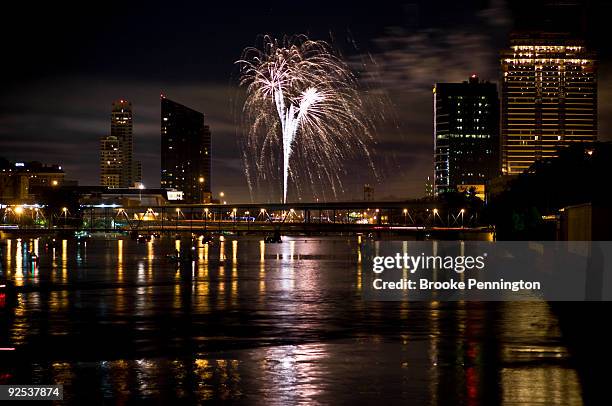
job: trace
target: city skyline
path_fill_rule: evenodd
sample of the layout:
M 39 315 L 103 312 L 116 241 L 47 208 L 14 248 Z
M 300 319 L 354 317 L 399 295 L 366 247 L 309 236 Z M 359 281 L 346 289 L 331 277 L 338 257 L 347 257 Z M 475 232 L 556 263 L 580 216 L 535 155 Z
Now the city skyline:
M 423 181 L 431 172 L 432 139 L 430 98 L 432 83 L 461 81 L 467 74 L 478 73 L 481 78 L 499 84 L 499 51 L 509 46 L 508 35 L 519 15 L 518 7 L 494 0 L 483 7 L 469 6 L 459 12 L 449 1 L 436 17 L 423 1 L 401 6 L 388 4 L 384 15 L 370 16 L 364 9 L 356 8 L 353 22 L 341 17 L 341 5 L 329 5 L 326 17 L 311 13 L 293 20 L 294 24 L 286 24 L 287 20 L 277 17 L 293 11 L 272 6 L 261 11 L 250 7 L 235 12 L 248 21 L 240 27 L 231 11 L 223 8 L 215 9 L 221 23 L 234 28 L 221 37 L 208 31 L 185 29 L 172 22 L 183 42 L 173 51 L 162 41 L 161 47 L 169 51 L 159 64 L 149 68 L 138 58 L 146 60 L 153 55 L 153 51 L 132 49 L 134 55 L 127 58 L 121 69 L 90 54 L 102 55 L 109 45 L 99 36 L 92 51 L 79 50 L 66 66 L 66 72 L 59 72 L 48 66 L 36 82 L 24 75 L 28 71 L 27 58 L 18 60 L 15 82 L 2 93 L 2 154 L 13 161 L 34 160 L 59 162 L 66 168 L 67 178 L 76 178 L 83 184 L 98 183 L 97 164 L 98 137 L 107 133 L 108 102 L 124 96 L 134 104 L 134 131 L 136 156 L 143 159 L 144 185 L 159 185 L 159 109 L 157 102 L 160 92 L 204 112 L 216 136 L 213 172 L 226 175 L 215 180 L 215 189 L 225 191 L 231 200 L 248 201 L 249 195 L 237 146 L 236 101 L 239 97 L 233 64 L 244 46 L 253 45 L 258 34 L 270 31 L 284 33 L 308 32 L 312 37 L 329 40 L 331 29 L 336 43 L 350 63 L 358 67 L 369 54 L 376 63 L 376 70 L 370 69 L 367 73 L 379 73 L 381 89 L 387 92 L 394 108 L 384 127 L 379 129 L 380 142 L 376 148 L 382 166 L 391 166 L 394 176 L 381 184 L 365 178 L 347 187 L 347 197 L 359 198 L 364 183 L 374 184 L 376 197 L 395 196 L 399 198 L 422 196 Z M 594 39 L 600 61 L 600 100 L 611 98 L 609 45 L 602 40 L 597 41 L 598 28 L 593 28 L 587 39 Z M 124 20 L 112 20 L 111 28 L 122 25 L 131 34 L 142 27 L 148 33 L 155 34 L 159 10 L 153 8 L 145 20 L 134 20 L 137 9 L 129 8 L 127 16 L 132 25 L 126 25 Z M 600 103 L 600 140 L 609 140 L 612 126 L 606 113 L 607 103 Z M 196 58 L 186 50 L 200 50 L 203 55 L 215 55 L 214 61 L 204 56 Z M 482 26 L 479 35 L 472 34 L 469 27 Z M 593 15 L 598 16 L 602 5 L 596 5 Z M 135 38 L 146 44 L 147 40 L 140 34 Z M 55 159 L 46 159 L 47 154 L 53 154 Z M 83 65 L 81 59 L 91 61 Z
M 139 0 L 115 4 L 69 1 L 56 3 L 7 3 L 1 28 L 6 71 L 0 93 L 0 363 L 0 399 L 48 400 L 70 404 L 211 403 L 272 404 L 597 405 L 607 398 L 608 335 L 598 333 L 612 299 L 612 189 L 605 187 L 612 162 L 612 47 L 607 30 L 612 0 L 380 0 L 374 4 L 354 2 L 212 2 Z

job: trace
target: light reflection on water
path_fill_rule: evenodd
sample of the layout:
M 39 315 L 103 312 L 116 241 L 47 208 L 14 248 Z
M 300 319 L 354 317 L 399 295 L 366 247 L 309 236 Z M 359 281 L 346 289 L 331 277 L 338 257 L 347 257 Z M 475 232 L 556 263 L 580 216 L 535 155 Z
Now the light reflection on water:
M 66 398 L 77 402 L 104 397 L 122 402 L 138 399 L 239 400 L 254 402 L 264 399 L 269 404 L 376 402 L 384 398 L 397 401 L 409 400 L 417 404 L 513 404 L 530 401 L 550 405 L 581 404 L 577 374 L 568 365 L 568 352 L 561 342 L 557 321 L 545 303 L 470 303 L 366 302 L 362 300 L 361 255 L 357 238 L 286 238 L 283 244 L 267 244 L 259 238 L 229 238 L 211 245 L 195 240 L 194 262 L 179 266 L 165 257 L 189 248 L 189 240 L 157 239 L 141 245 L 129 240 L 93 240 L 80 244 L 66 239 L 52 245 L 43 240 L 8 240 L 2 248 L 2 273 L 22 288 L 14 308 L 0 311 L 3 328 L 0 337 L 1 347 L 17 346 L 21 361 L 1 363 L 0 376 L 6 383 L 63 383 Z M 40 264 L 30 270 L 24 255 L 30 248 L 40 254 Z M 404 243 L 401 250 L 410 252 L 410 242 Z

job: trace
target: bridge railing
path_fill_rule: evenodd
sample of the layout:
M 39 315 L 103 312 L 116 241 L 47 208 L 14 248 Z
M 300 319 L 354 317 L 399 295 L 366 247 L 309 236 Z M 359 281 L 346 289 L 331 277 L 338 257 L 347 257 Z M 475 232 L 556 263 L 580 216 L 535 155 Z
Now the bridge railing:
M 53 211 L 44 207 L 32 207 L 6 206 L 0 209 L 0 224 L 14 224 L 22 228 L 79 228 L 93 230 L 121 230 L 125 231 L 142 230 L 183 230 L 187 228 L 218 230 L 237 228 L 241 229 L 279 227 L 287 228 L 297 224 L 312 228 L 334 225 L 351 226 L 355 228 L 400 227 L 434 228 L 438 227 L 457 228 L 466 228 L 479 226 L 479 213 L 465 208 L 449 207 L 436 207 L 432 204 L 416 204 L 359 202 L 353 203 L 297 204 L 293 207 L 278 204 L 268 205 L 171 205 L 150 207 L 136 206 L 123 207 L 116 205 L 82 205 L 76 213 L 71 213 L 65 208 Z

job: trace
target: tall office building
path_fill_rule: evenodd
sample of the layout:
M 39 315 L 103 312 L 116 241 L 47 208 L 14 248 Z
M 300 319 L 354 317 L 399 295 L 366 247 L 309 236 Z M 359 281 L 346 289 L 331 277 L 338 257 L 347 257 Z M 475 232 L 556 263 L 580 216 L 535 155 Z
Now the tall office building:
M 109 187 L 133 187 L 136 182 L 141 182 L 141 164 L 133 159 L 134 146 L 133 135 L 132 106 L 129 101 L 122 99 L 112 102 L 110 136 L 105 136 L 100 139 L 100 181 L 101 185 Z
M 161 188 L 174 188 L 184 193 L 184 200 L 191 202 L 200 202 L 209 201 L 211 197 L 211 134 L 208 126 L 204 124 L 204 114 L 194 110 L 161 96 Z
M 474 189 L 479 197 L 484 197 L 484 188 L 487 181 L 498 175 L 499 166 L 499 102 L 496 84 L 480 81 L 477 75 L 472 75 L 469 80 L 461 83 L 438 83 L 433 87 L 434 129 L 434 190 L 436 194 L 455 191 L 462 191 Z
M 137 172 L 140 164 L 133 159 L 134 146 L 133 135 L 133 125 L 132 104 L 127 100 L 122 99 L 113 102 L 111 116 L 111 131 L 110 135 L 115 137 L 119 140 L 121 153 L 121 172 L 120 187 L 133 187 L 135 182 L 141 181 Z
M 507 175 L 518 174 L 529 168 L 535 161 L 557 156 L 559 148 L 574 142 L 593 142 L 597 135 L 597 71 L 594 55 L 589 52 L 582 41 L 572 39 L 566 35 L 550 33 L 532 33 L 530 34 L 515 34 L 511 37 L 510 49 L 502 52 L 501 59 L 503 78 L 502 90 L 501 163 L 502 173 Z
M 120 146 L 118 137 L 110 136 L 100 138 L 100 185 L 112 188 L 117 188 L 121 186 L 122 163 L 122 159 Z

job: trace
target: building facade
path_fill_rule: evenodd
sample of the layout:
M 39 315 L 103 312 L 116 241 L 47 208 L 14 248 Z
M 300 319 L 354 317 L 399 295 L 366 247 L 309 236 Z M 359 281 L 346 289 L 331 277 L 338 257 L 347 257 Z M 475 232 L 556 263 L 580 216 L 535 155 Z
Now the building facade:
M 21 202 L 34 201 L 38 195 L 48 188 L 61 187 L 64 183 L 65 172 L 62 167 L 58 165 L 45 165 L 39 162 L 17 162 L 13 163 L 0 159 L 0 204 L 4 204 L 12 202 Z
M 122 159 L 119 141 L 117 137 L 111 136 L 100 138 L 100 185 L 111 188 L 119 188 L 121 184 L 122 168 Z
M 477 75 L 472 75 L 469 80 L 461 83 L 437 83 L 433 89 L 434 131 L 434 194 L 475 189 L 480 197 L 484 197 L 484 186 L 487 181 L 498 175 L 499 169 L 499 102 L 496 84 L 480 81 Z
M 134 182 L 133 173 L 133 127 L 132 104 L 127 100 L 122 99 L 113 102 L 111 114 L 111 127 L 110 136 L 117 138 L 119 142 L 121 155 L 120 166 L 120 179 L 119 183 L 120 187 L 128 187 L 132 186 Z
M 535 161 L 557 156 L 559 148 L 575 142 L 594 142 L 597 136 L 597 75 L 596 62 L 592 53 L 588 52 L 583 42 L 560 34 L 539 33 L 516 35 L 511 36 L 510 49 L 501 53 L 502 75 L 501 168 L 504 175 L 513 175 L 526 171 Z
M 105 136 L 100 138 L 100 185 L 108 187 L 133 187 L 135 183 L 142 181 L 141 166 L 140 162 L 134 159 L 133 118 L 131 101 L 123 99 L 112 102 L 110 136 Z
M 161 188 L 174 189 L 184 192 L 184 201 L 191 202 L 205 202 L 211 200 L 211 135 L 209 127 L 204 123 L 204 114 L 168 99 L 162 96 L 161 101 Z

